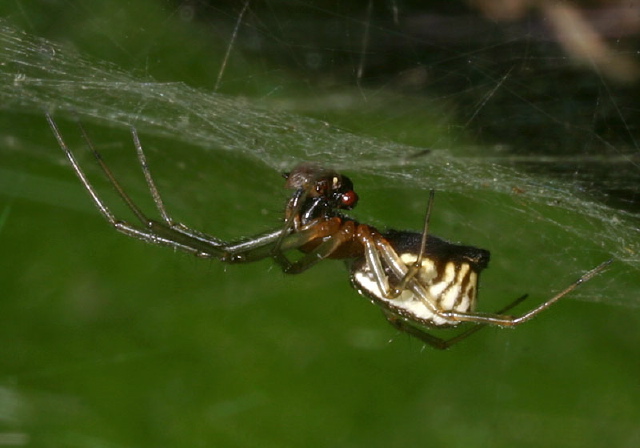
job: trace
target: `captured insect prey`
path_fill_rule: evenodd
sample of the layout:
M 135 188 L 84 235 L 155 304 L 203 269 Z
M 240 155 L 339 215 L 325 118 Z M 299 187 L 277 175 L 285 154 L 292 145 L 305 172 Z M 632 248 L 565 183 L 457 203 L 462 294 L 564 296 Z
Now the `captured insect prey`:
M 419 232 L 390 230 L 382 231 L 349 218 L 345 213 L 357 206 L 358 198 L 352 182 L 347 176 L 313 163 L 302 163 L 284 175 L 286 188 L 293 191 L 285 206 L 282 225 L 272 231 L 231 242 L 227 242 L 173 220 L 166 209 L 150 170 L 136 130 L 131 130 L 140 166 L 161 219 L 150 219 L 129 196 L 93 145 L 82 127 L 81 131 L 88 147 L 110 183 L 140 223 L 135 224 L 116 218 L 89 181 L 74 155 L 65 143 L 53 118 L 47 113 L 47 119 L 60 147 L 99 211 L 112 227 L 129 236 L 153 244 L 168 246 L 204 258 L 211 258 L 230 263 L 245 263 L 267 258 L 274 260 L 286 274 L 299 274 L 325 259 L 342 259 L 348 261 L 351 284 L 359 293 L 381 308 L 387 320 L 396 328 L 411 335 L 436 348 L 446 349 L 486 326 L 513 327 L 522 324 L 548 308 L 580 285 L 602 272 L 611 260 L 602 263 L 541 304 L 518 317 L 505 314 L 525 299 L 526 294 L 494 313 L 476 312 L 479 276 L 489 263 L 490 253 L 486 250 L 449 242 L 429 234 L 429 220 L 434 200 L 434 191 L 430 192 L 423 229 Z M 439 328 L 451 328 L 465 322 L 475 324 L 451 339 L 443 339 L 428 332 Z M 302 254 L 294 259 L 290 257 L 292 250 Z

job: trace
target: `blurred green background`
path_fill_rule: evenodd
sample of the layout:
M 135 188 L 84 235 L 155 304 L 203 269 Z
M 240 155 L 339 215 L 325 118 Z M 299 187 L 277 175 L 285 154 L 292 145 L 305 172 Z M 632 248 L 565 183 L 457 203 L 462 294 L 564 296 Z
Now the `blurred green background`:
M 350 288 L 346 270 L 341 262 L 327 262 L 300 276 L 285 276 L 268 261 L 242 266 L 226 266 L 130 240 L 107 227 L 63 159 L 40 110 L 2 109 L 0 113 L 0 249 L 0 445 L 95 447 L 205 446 L 228 447 L 313 446 L 340 447 L 436 446 L 459 447 L 637 447 L 640 443 L 639 277 L 635 265 L 622 261 L 534 321 L 514 330 L 488 329 L 448 351 L 438 353 L 388 326 L 378 310 Z M 352 31 L 394 8 L 367 10 L 368 2 L 330 9 L 325 3 L 268 2 L 252 4 L 244 19 L 253 25 L 241 28 L 218 91 L 274 108 L 286 108 L 362 134 L 427 148 L 451 146 L 455 153 L 471 157 L 504 156 L 495 145 L 542 160 L 531 148 L 557 139 L 558 132 L 516 114 L 501 135 L 504 109 L 491 110 L 477 128 L 459 124 L 479 110 L 477 101 L 442 90 L 421 91 L 392 72 L 404 63 L 372 49 L 367 53 L 370 78 L 352 75 L 361 64 L 360 36 Z M 242 4 L 142 1 L 56 1 L 30 4 L 15 0 L 0 5 L 0 15 L 16 26 L 132 73 L 212 91 Z M 444 191 L 438 194 L 433 219 L 434 234 L 492 250 L 492 265 L 483 278 L 480 309 L 489 311 L 528 291 L 532 304 L 544 299 L 619 249 L 600 242 L 606 222 L 582 222 L 580 215 L 528 201 L 527 192 L 510 185 L 513 195 L 490 191 Z M 286 195 L 278 171 L 243 152 L 211 152 L 166 136 L 142 135 L 142 140 L 168 207 L 179 220 L 228 240 L 276 227 Z M 427 198 L 424 190 L 356 168 L 351 175 L 362 198 L 356 217 L 382 227 L 419 228 Z M 632 221 L 637 219 L 637 195 L 625 188 L 638 169 L 592 171 L 587 184 L 579 175 L 589 167 L 557 164 L 551 167 L 519 166 L 543 186 L 554 169 L 566 191 L 596 195 L 614 191 L 616 170 L 625 193 L 608 199 Z M 88 132 L 135 200 L 152 210 L 126 128 L 88 121 Z M 590 157 L 577 126 L 566 126 L 567 155 Z M 326 32 L 317 48 L 333 48 L 334 58 L 309 50 L 305 25 Z M 101 192 L 114 199 L 89 157 L 77 151 Z M 62 132 L 74 148 L 81 148 L 78 129 L 61 114 Z M 610 123 L 607 139 L 620 145 L 635 128 L 631 121 L 623 133 Z M 639 235 L 631 231 L 620 235 L 634 260 Z M 571 102 L 554 96 L 553 108 L 561 109 Z M 295 28 L 304 38 L 296 42 L 286 30 Z M 540 106 L 530 100 L 524 109 L 535 110 Z M 411 104 L 432 105 L 417 112 Z M 332 62 L 318 70 L 318 59 Z M 569 125 L 583 119 L 569 114 Z M 573 72 L 582 82 L 591 75 Z M 572 232 L 559 231 L 562 221 Z M 633 87 L 622 89 L 633 99 Z M 126 211 L 115 201 L 118 214 Z

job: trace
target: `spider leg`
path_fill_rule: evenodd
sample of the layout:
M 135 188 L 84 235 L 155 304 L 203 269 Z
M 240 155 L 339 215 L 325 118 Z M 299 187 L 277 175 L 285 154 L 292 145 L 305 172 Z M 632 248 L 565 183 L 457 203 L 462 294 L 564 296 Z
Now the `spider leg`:
M 379 234 L 371 234 L 365 226 L 359 226 L 358 235 L 364 247 L 364 263 L 370 272 L 369 279 L 375 281 L 378 292 L 367 294 L 374 302 L 384 310 L 387 316 L 391 315 L 401 318 L 403 313 L 402 308 L 393 303 L 398 299 L 399 294 L 395 294 L 388 279 L 392 278 L 399 282 L 406 276 L 409 269 L 387 240 Z M 430 297 L 424 286 L 414 277 L 407 282 L 405 290 L 411 291 L 417 299 L 421 302 L 425 309 L 424 315 L 421 319 L 414 315 L 413 319 L 420 325 L 428 326 L 449 324 L 445 318 L 441 318 L 439 309 Z M 442 322 L 435 323 L 429 318 L 438 318 Z
M 404 316 L 405 309 L 393 303 L 398 296 L 389 284 L 390 277 L 400 282 L 406 279 L 412 265 L 405 264 L 388 241 L 379 235 L 369 235 L 362 238 L 365 249 L 365 260 L 372 277 L 376 282 L 381 295 L 389 300 L 378 299 L 376 294 L 370 296 L 383 310 L 388 321 L 396 328 L 420 339 L 433 347 L 444 349 L 464 339 L 488 325 L 501 326 L 516 326 L 532 318 L 539 313 L 545 310 L 583 283 L 597 275 L 610 264 L 611 260 L 604 262 L 588 272 L 558 294 L 532 310 L 518 317 L 509 316 L 504 314 L 525 299 L 526 295 L 517 299 L 502 309 L 494 313 L 463 312 L 443 310 L 432 300 L 425 287 L 414 277 L 405 282 L 405 290 L 411 291 L 416 298 L 421 301 L 426 309 L 422 317 L 414 316 Z M 459 322 L 471 322 L 477 325 L 448 340 L 441 339 L 428 333 L 421 327 L 446 326 L 454 326 Z
M 167 225 L 170 227 L 176 226 L 176 222 L 171 218 L 167 211 L 161 196 L 149 168 L 146 157 L 136 129 L 131 126 L 131 131 L 139 162 L 141 168 L 153 200 L 159 213 Z M 88 137 L 83 127 L 82 129 L 83 135 L 88 144 L 92 146 L 91 141 Z M 179 223 L 178 225 L 185 227 L 184 225 Z
M 473 322 L 479 324 L 485 324 L 506 327 L 515 327 L 531 319 L 554 304 L 579 286 L 602 272 L 605 268 L 611 264 L 613 260 L 609 259 L 587 272 L 566 288 L 551 298 L 535 308 L 522 315 L 517 317 L 506 315 L 499 313 L 494 314 L 488 313 L 464 313 L 451 311 L 439 313 L 444 317 L 451 320 L 461 322 Z
M 469 322 L 507 327 L 514 327 L 531 319 L 554 304 L 582 284 L 602 272 L 607 266 L 611 264 L 613 260 L 607 260 L 586 273 L 562 291 L 532 310 L 518 317 L 511 316 L 500 313 L 445 311 L 438 308 L 432 303 L 424 287 L 413 279 L 406 284 L 407 288 L 411 290 L 436 317 L 452 323 L 459 322 Z M 385 264 L 396 278 L 401 279 L 406 275 L 407 268 L 400 258 L 387 241 L 379 237 L 376 242 L 380 254 Z M 393 298 L 392 294 L 389 298 Z
M 424 305 L 435 317 L 441 311 L 430 301 L 424 288 L 415 278 L 415 274 L 410 274 L 411 266 L 406 265 L 387 241 L 378 235 L 374 236 L 370 235 L 365 227 L 362 232 L 362 241 L 365 247 L 365 260 L 371 271 L 380 291 L 389 299 L 397 298 L 402 291 L 397 292 L 397 288 L 391 288 L 383 264 L 391 270 L 391 274 L 403 283 L 404 287 L 412 289 L 415 295 L 421 298 Z M 405 320 L 389 302 L 382 300 L 376 300 L 377 304 L 383 308 L 383 312 L 388 322 L 397 329 L 419 339 L 432 347 L 443 350 L 473 334 L 484 326 L 476 326 L 448 340 L 435 336 Z M 519 299 L 500 312 L 503 312 L 521 302 L 526 296 Z M 424 325 L 430 325 L 425 320 Z
M 276 261 L 280 262 L 281 248 L 283 244 L 285 235 L 287 235 L 294 227 L 296 218 L 301 210 L 304 202 L 308 194 L 307 190 L 303 189 L 297 189 L 294 193 L 289 201 L 288 201 L 285 213 L 285 221 L 283 227 L 283 231 L 281 236 L 273 248 L 272 255 Z
M 384 314 L 388 322 L 395 328 L 400 331 L 408 334 L 437 349 L 443 350 L 448 348 L 456 342 L 452 340 L 456 337 L 449 340 L 446 340 L 419 329 L 409 324 L 404 320 L 396 315 L 385 311 Z
M 131 199 L 102 158 L 101 154 L 95 149 L 85 130 L 81 127 L 83 137 L 105 175 L 117 193 L 141 224 L 141 227 L 116 218 L 90 182 L 73 154 L 64 141 L 62 135 L 50 114 L 45 115 L 57 141 L 92 200 L 100 212 L 110 225 L 125 235 L 153 244 L 167 246 L 205 258 L 216 258 L 224 262 L 237 263 L 249 262 L 271 257 L 275 258 L 285 272 L 301 272 L 332 253 L 335 249 L 328 242 L 333 241 L 332 237 L 298 262 L 292 263 L 283 255 L 284 251 L 298 248 L 316 238 L 323 238 L 339 230 L 337 223 L 314 225 L 307 229 L 292 233 L 292 220 L 287 221 L 283 227 L 252 238 L 235 242 L 226 242 L 177 222 L 172 219 L 166 209 L 156 184 L 151 174 L 143 149 L 136 131 L 132 128 L 132 134 L 138 157 L 148 187 L 162 221 L 149 218 Z M 340 237 L 336 242 L 344 240 Z
M 406 286 L 413 292 L 436 317 L 455 322 L 472 322 L 478 324 L 484 324 L 502 327 L 515 327 L 531 319 L 548 308 L 582 284 L 599 274 L 614 261 L 607 260 L 584 274 L 573 283 L 550 299 L 524 314 L 518 317 L 510 316 L 500 313 L 482 313 L 478 312 L 466 313 L 455 311 L 444 311 L 435 307 L 429 299 L 423 286 L 414 280 L 410 281 Z M 398 255 L 386 240 L 379 238 L 376 242 L 383 260 L 397 278 L 403 278 L 406 274 L 407 269 Z
M 430 190 L 429 201 L 428 200 L 427 210 L 425 217 L 421 241 L 420 250 L 415 262 L 410 265 L 401 280 L 389 293 L 394 297 L 399 296 L 406 287 L 407 283 L 415 277 L 422 267 L 422 263 L 426 249 L 431 213 L 433 205 L 435 193 L 435 190 Z
M 407 276 L 409 269 L 388 241 L 381 237 L 375 239 L 377 251 L 377 256 L 381 256 L 381 261 L 389 268 L 393 276 L 401 281 Z M 405 283 L 406 289 L 409 289 L 419 298 L 426 308 L 436 316 L 441 317 L 441 310 L 433 303 L 424 287 L 413 277 Z M 398 297 L 394 290 L 388 287 L 384 292 L 386 297 L 390 299 Z
M 388 322 L 397 329 L 419 339 L 431 346 L 437 349 L 443 350 L 447 349 L 457 343 L 488 326 L 488 324 L 478 324 L 448 339 L 444 339 L 433 335 L 422 329 L 412 325 L 400 317 L 392 313 L 384 312 L 385 316 Z M 506 312 L 524 301 L 529 296 L 525 294 L 503 308 L 497 311 L 496 314 L 501 314 Z
M 191 228 L 182 223 L 174 221 L 167 211 L 154 179 L 149 168 L 145 154 L 136 129 L 132 126 L 131 131 L 139 162 L 149 189 L 157 209 L 167 226 L 178 232 L 208 244 L 223 247 L 226 252 L 230 254 L 233 262 L 250 262 L 271 256 L 277 257 L 276 253 L 281 253 L 280 249 L 293 226 L 293 218 L 301 207 L 307 193 L 304 189 L 297 191 L 294 196 L 296 200 L 292 201 L 293 212 L 288 216 L 282 229 L 272 232 L 237 243 L 227 243 L 204 233 Z M 286 246 L 298 247 L 308 241 L 303 239 L 298 244 L 297 240 L 301 237 L 286 239 Z M 83 131 L 87 143 L 91 145 L 90 140 Z M 109 176 L 111 180 L 114 176 Z
M 126 193 L 111 171 L 103 160 L 100 154 L 93 146 L 83 130 L 83 134 L 91 151 L 108 179 L 127 206 L 141 223 L 142 227 L 140 228 L 126 221 L 117 219 L 101 198 L 81 168 L 77 160 L 64 141 L 56 123 L 50 115 L 46 114 L 47 119 L 57 141 L 92 200 L 100 212 L 110 225 L 126 235 L 149 243 L 168 246 L 206 258 L 216 257 L 221 258 L 227 255 L 223 243 L 211 237 L 206 239 L 198 238 L 175 227 L 170 226 L 149 218 L 142 212 Z
M 382 291 L 385 296 L 388 296 L 392 294 L 388 279 L 384 269 L 380 255 L 376 247 L 376 243 L 367 226 L 361 226 L 358 230 L 359 237 L 364 249 L 364 255 L 366 263 L 371 270 L 379 290 Z M 402 266 L 398 266 L 398 269 L 406 269 L 406 265 Z
M 223 247 L 226 243 L 218 239 L 204 233 L 196 231 L 181 223 L 175 221 L 171 218 L 166 209 L 163 201 L 149 168 L 146 157 L 139 139 L 136 129 L 132 127 L 131 131 L 138 159 L 150 193 L 158 211 L 167 227 L 190 238 L 194 238 L 206 244 L 216 247 Z M 99 164 L 109 181 L 126 204 L 144 226 L 149 227 L 150 223 L 159 224 L 157 221 L 149 219 L 137 206 L 126 193 L 102 158 L 101 154 L 96 150 L 81 123 L 80 127 L 84 140 Z

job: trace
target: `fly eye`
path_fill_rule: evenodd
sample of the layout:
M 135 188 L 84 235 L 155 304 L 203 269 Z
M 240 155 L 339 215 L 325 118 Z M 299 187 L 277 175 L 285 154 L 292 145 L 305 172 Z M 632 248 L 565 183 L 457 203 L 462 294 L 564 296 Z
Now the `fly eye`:
M 358 200 L 358 196 L 356 192 L 352 190 L 342 193 L 341 202 L 344 207 L 351 207 L 355 206 Z

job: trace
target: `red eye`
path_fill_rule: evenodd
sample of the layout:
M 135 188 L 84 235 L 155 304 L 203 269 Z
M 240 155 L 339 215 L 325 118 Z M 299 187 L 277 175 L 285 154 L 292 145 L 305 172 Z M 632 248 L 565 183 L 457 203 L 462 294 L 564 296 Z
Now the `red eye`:
M 355 191 L 351 190 L 344 193 L 343 194 L 341 199 L 342 205 L 348 207 L 354 207 L 358 200 L 358 196 Z

